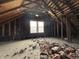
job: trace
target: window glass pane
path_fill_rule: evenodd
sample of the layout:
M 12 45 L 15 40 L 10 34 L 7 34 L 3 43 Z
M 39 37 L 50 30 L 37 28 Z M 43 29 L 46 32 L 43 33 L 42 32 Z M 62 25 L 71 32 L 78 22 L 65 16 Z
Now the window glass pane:
M 37 33 L 37 21 L 30 21 L 30 33 Z
M 38 23 L 38 33 L 43 33 L 44 31 L 44 22 L 40 21 Z

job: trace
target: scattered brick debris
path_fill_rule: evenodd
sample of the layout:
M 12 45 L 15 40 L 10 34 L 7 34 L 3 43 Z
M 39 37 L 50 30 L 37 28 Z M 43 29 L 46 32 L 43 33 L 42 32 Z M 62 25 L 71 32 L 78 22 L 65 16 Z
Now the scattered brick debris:
M 58 43 L 53 43 L 49 44 L 49 43 L 45 41 L 46 42 L 42 41 L 39 43 L 41 53 L 40 54 L 40 59 L 77 59 L 75 58 L 79 56 L 79 49 L 75 49 L 75 48 L 70 46 L 67 44 L 61 45 Z

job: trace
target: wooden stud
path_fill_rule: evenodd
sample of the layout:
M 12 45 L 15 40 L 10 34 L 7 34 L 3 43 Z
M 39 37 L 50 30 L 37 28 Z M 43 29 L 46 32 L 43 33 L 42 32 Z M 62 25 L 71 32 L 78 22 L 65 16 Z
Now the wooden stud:
M 11 22 L 9 22 L 9 36 L 11 36 Z
M 2 36 L 6 35 L 5 34 L 5 24 L 3 24 L 2 27 Z
M 61 39 L 64 39 L 63 32 L 63 17 L 61 17 Z
M 14 37 L 16 34 L 16 20 L 14 20 Z
M 54 37 L 56 37 L 56 25 L 54 21 Z
M 59 24 L 57 22 L 57 37 L 59 37 Z

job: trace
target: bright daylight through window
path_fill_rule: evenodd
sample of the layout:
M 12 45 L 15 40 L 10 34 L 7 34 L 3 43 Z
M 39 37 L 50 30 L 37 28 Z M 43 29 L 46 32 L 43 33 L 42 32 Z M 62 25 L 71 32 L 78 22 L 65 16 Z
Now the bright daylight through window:
M 44 33 L 44 22 L 42 21 L 30 21 L 30 33 Z

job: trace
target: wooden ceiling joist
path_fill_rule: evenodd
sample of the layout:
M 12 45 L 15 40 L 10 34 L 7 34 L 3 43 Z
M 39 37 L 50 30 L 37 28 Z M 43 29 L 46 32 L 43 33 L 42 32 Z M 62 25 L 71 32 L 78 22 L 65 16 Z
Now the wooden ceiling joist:
M 34 8 L 37 8 L 38 7 L 38 10 L 40 10 L 44 8 L 46 9 L 46 11 L 51 11 L 51 12 L 54 18 L 58 19 L 57 21 L 59 21 L 60 23 L 61 19 L 59 19 L 61 17 L 64 15 L 66 16 L 66 15 L 71 15 L 72 14 L 72 15 L 78 15 L 79 14 L 79 1 L 78 0 L 13 0 L 16 1 L 16 4 L 12 2 L 13 4 L 12 4 L 10 6 L 9 5 L 4 4 L 5 6 L 8 6 L 8 7 L 2 8 L 2 7 L 0 8 L 0 12 L 2 14 L 5 13 L 4 10 L 7 11 L 8 14 L 8 10 L 10 12 L 10 10 L 15 10 L 15 8 L 14 8 L 16 6 L 16 7 L 19 7 L 20 6 L 20 7 L 23 7 L 24 9 L 29 10 L 30 9 L 30 10 Z M 7 20 L 8 18 L 5 17 Z M 10 17 L 10 16 L 7 16 L 7 17 Z M 10 1 L 9 3 L 11 3 Z M 42 2 L 43 4 L 41 4 Z M 15 5 L 13 6 L 13 4 Z M 3 6 L 2 4 L 1 6 Z M 17 2 L 19 2 L 17 3 Z M 9 8 L 7 9 L 7 8 Z M 18 3 L 19 3 L 19 4 Z M 11 7 L 12 6 L 12 7 Z M 16 13 L 17 14 L 17 13 Z M 3 17 L 3 16 L 2 17 Z M 70 21 L 69 22 L 70 22 Z M 73 26 L 73 25 L 72 26 Z
M 14 0 L 9 2 L 1 4 L 0 5 L 0 14 L 2 14 L 9 11 L 19 7 L 22 5 L 23 1 L 24 0 Z
M 12 11 L 5 13 L 1 15 L 0 16 L 0 23 L 10 20 L 15 17 L 19 16 L 23 13 L 18 10 L 12 10 Z

